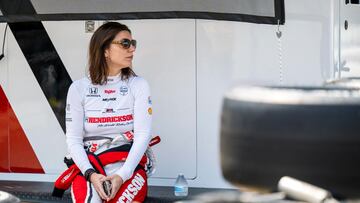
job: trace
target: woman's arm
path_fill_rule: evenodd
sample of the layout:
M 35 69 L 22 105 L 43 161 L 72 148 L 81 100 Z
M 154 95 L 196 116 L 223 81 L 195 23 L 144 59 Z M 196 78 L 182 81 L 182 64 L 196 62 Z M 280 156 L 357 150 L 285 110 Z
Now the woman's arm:
M 84 175 L 86 175 L 85 172 L 89 169 L 93 169 L 89 161 L 86 153 L 84 149 L 83 137 L 84 115 L 83 99 L 82 99 L 81 95 L 84 95 L 82 91 L 83 91 L 84 87 L 82 87 L 80 82 L 76 80 L 70 87 L 68 91 L 67 99 L 66 112 L 66 139 L 69 151 L 72 158 L 75 163 Z M 106 177 L 101 174 L 93 173 L 86 178 L 93 184 L 100 197 L 105 200 L 109 200 L 109 197 L 105 193 L 103 189 L 102 184 Z
M 66 114 L 66 140 L 70 155 L 75 163 L 84 175 L 87 169 L 93 168 L 88 160 L 87 155 L 84 149 L 83 137 L 84 115 L 83 100 L 80 95 L 83 95 L 80 81 L 75 81 L 70 87 L 68 91 L 67 97 Z
M 150 95 L 150 89 L 148 84 L 143 78 L 136 77 L 133 82 L 133 86 L 130 90 L 134 92 L 133 93 L 135 99 L 134 104 L 134 137 L 133 144 L 130 151 L 128 156 L 123 166 L 115 173 L 122 178 L 123 182 L 131 178 L 135 169 L 139 163 L 147 148 L 151 137 L 151 133 L 152 111 L 151 107 L 152 107 Z

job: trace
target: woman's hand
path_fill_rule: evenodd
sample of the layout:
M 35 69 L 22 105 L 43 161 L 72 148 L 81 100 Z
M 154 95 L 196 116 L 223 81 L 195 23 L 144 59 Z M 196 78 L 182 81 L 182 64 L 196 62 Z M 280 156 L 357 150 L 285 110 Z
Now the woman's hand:
M 92 173 L 90 177 L 90 180 L 94 187 L 97 192 L 101 198 L 101 199 L 106 200 L 110 200 L 109 198 L 104 191 L 103 186 L 103 182 L 105 181 L 106 177 L 104 175 L 96 173 Z
M 104 180 L 108 180 L 111 181 L 112 185 L 111 193 L 109 197 L 110 200 L 114 198 L 122 184 L 123 184 L 123 179 L 118 175 L 114 174 L 114 175 L 109 176 Z

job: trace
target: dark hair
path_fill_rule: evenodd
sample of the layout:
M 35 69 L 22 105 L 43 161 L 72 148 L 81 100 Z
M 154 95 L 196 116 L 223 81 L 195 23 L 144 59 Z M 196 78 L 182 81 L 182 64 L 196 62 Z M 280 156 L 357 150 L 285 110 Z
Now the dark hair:
M 120 23 L 114 22 L 108 22 L 99 27 L 94 33 L 90 41 L 89 50 L 88 54 L 89 54 L 88 61 L 90 77 L 93 84 L 97 84 L 102 85 L 106 83 L 106 78 L 108 74 L 108 70 L 105 55 L 104 56 L 105 51 L 110 45 L 113 40 L 119 32 L 123 31 L 127 31 L 131 33 L 130 29 L 125 25 Z M 121 69 L 121 80 L 125 80 L 132 76 L 136 76 L 135 72 L 129 67 Z

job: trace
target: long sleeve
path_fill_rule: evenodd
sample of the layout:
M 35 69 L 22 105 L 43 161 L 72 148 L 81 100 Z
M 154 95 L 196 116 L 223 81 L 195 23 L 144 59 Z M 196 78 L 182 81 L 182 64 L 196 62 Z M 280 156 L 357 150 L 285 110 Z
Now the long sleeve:
M 76 80 L 70 87 L 68 91 L 67 99 L 66 112 L 66 140 L 69 151 L 72 158 L 75 163 L 79 168 L 83 174 L 88 169 L 92 167 L 87 157 L 86 153 L 84 149 L 83 139 L 84 123 L 84 109 L 81 96 L 82 95 L 81 90 L 80 82 Z
M 124 182 L 129 179 L 132 175 L 136 167 L 139 163 L 147 148 L 151 137 L 152 110 L 152 107 L 150 93 L 150 89 L 148 84 L 143 78 L 136 77 L 133 85 L 132 89 L 135 101 L 134 102 L 134 137 L 133 144 L 130 151 L 126 161 L 123 166 L 115 173 L 122 178 Z

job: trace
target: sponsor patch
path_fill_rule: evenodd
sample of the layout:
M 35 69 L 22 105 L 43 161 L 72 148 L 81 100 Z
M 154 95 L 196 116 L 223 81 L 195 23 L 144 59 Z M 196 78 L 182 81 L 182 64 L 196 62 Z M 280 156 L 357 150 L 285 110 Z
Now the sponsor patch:
M 120 93 L 123 97 L 124 96 L 128 94 L 128 87 L 126 86 L 121 86 L 120 89 Z
M 69 173 L 61 179 L 61 183 L 65 183 L 68 179 L 73 173 L 75 169 L 74 168 L 69 172 L 71 173 Z
M 107 94 L 111 94 L 115 93 L 115 90 L 104 90 L 104 93 Z
M 104 108 L 106 109 L 102 112 L 105 113 L 115 113 L 115 111 L 111 108 Z
M 99 147 L 97 143 L 92 143 L 89 148 L 90 153 L 91 152 L 95 152 L 98 148 Z
M 100 95 L 98 93 L 98 88 L 96 87 L 90 87 L 89 90 L 88 94 L 85 96 L 90 97 L 100 97 Z
M 128 131 L 122 134 L 124 138 L 128 141 L 131 141 L 132 140 L 134 135 L 131 131 Z
M 116 101 L 116 98 L 104 98 L 101 100 L 107 102 L 112 101 Z
M 98 88 L 94 87 L 90 87 L 92 88 L 89 88 L 89 94 L 93 95 L 94 94 L 98 94 Z
M 89 123 L 105 123 L 122 122 L 131 121 L 133 120 L 133 116 L 132 114 L 128 114 L 128 115 L 117 116 L 109 117 L 90 117 L 86 118 L 86 122 Z
M 151 115 L 152 115 L 152 108 L 148 108 L 148 114 Z

